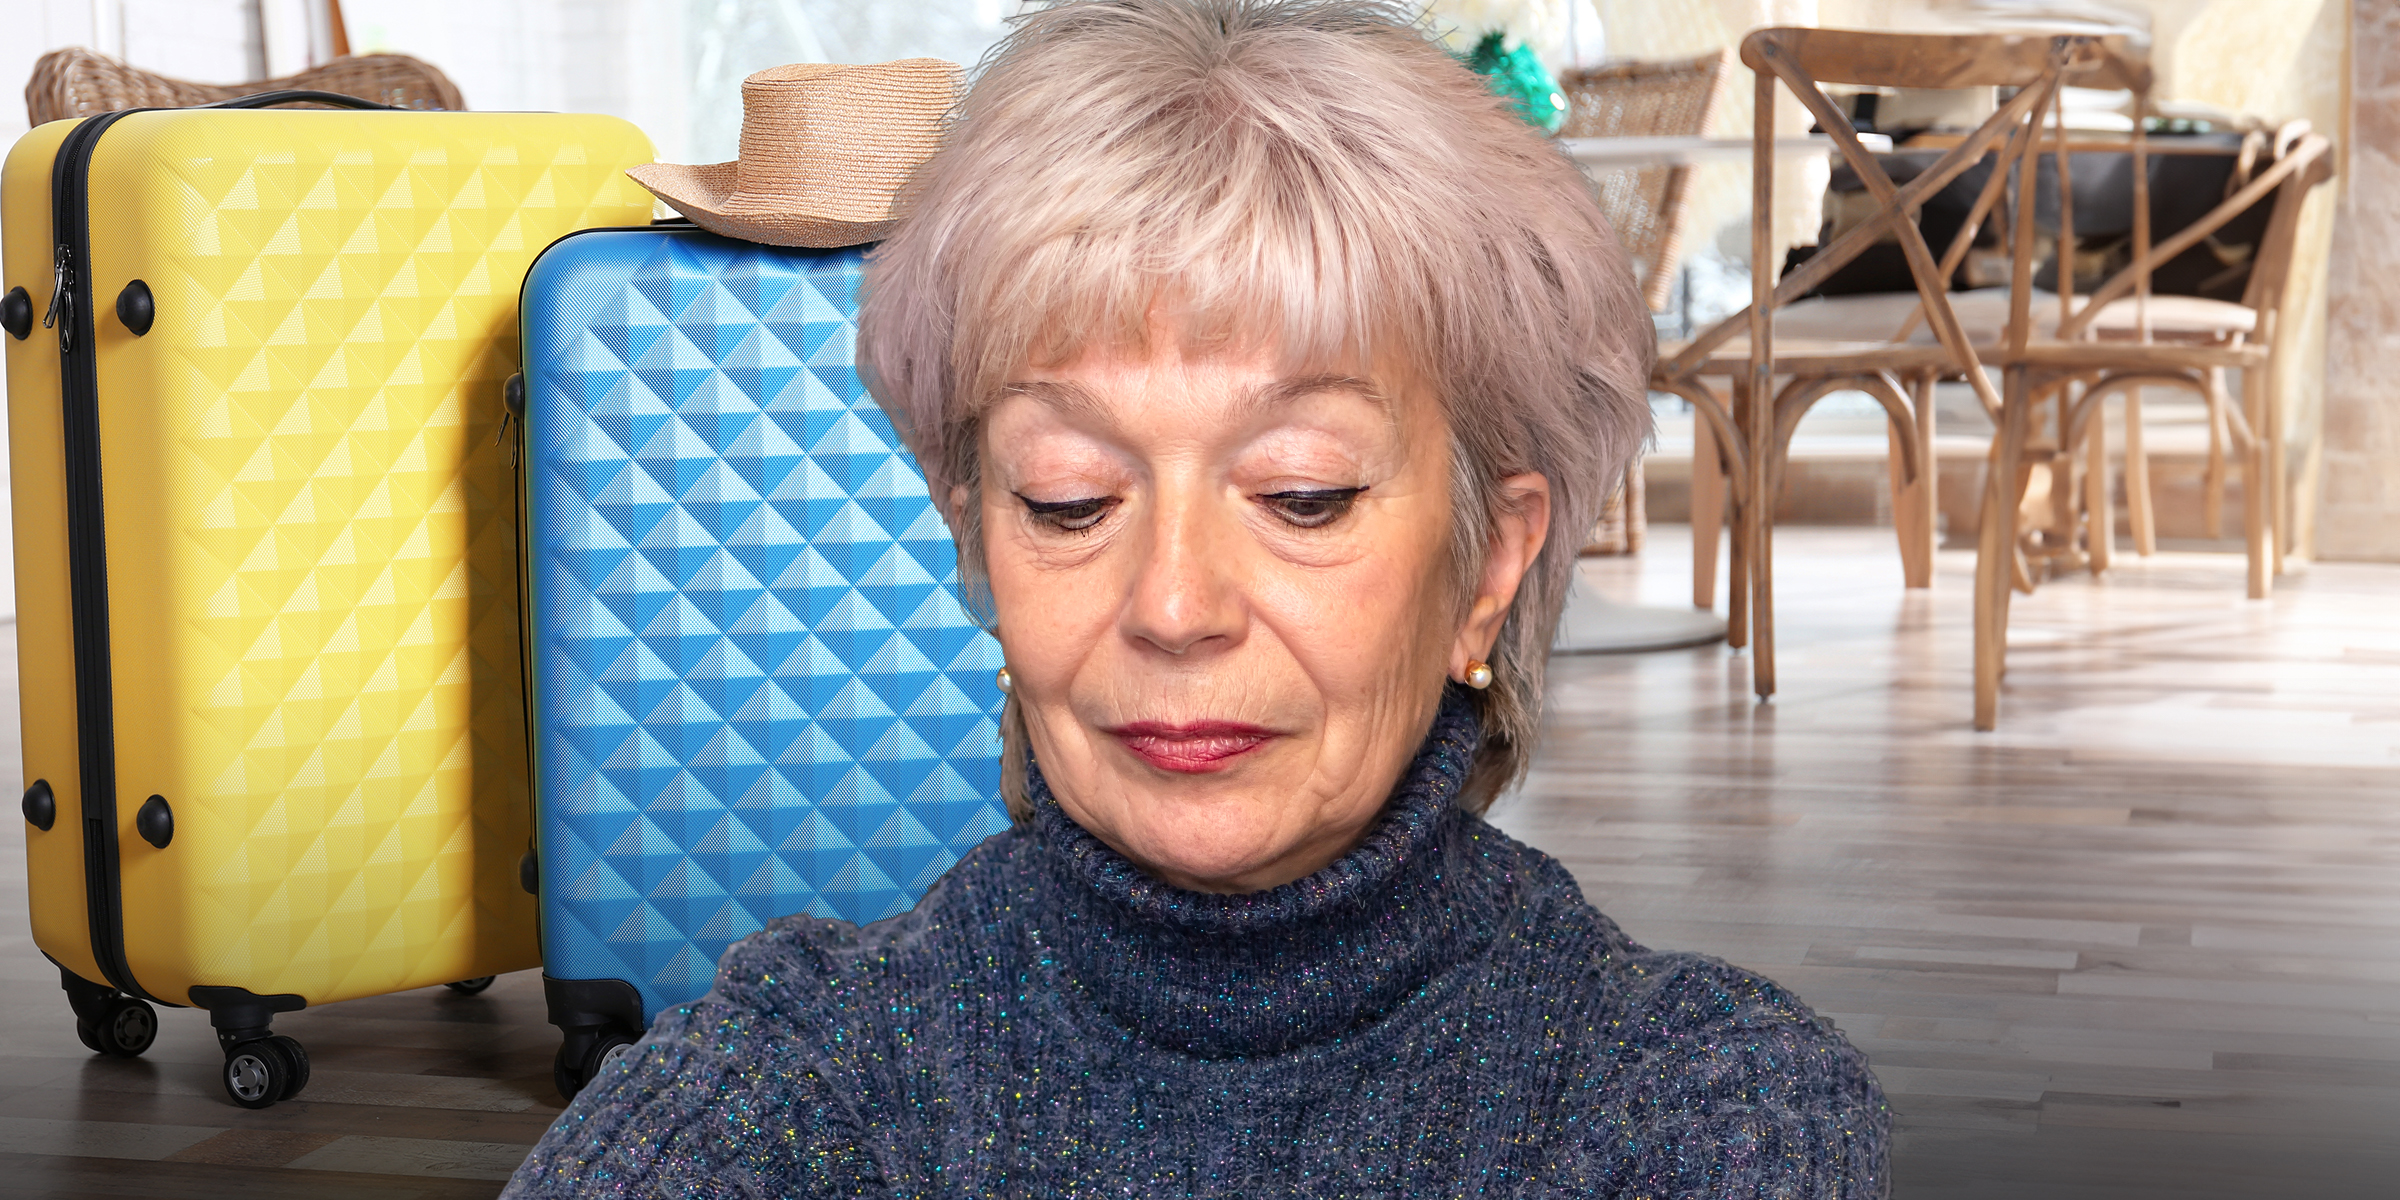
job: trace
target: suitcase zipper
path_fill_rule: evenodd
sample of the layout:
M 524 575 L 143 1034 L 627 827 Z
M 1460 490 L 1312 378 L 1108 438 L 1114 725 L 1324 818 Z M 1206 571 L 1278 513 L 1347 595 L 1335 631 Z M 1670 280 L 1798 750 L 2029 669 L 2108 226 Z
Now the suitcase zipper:
M 56 249 L 54 272 L 54 287 L 51 300 L 42 322 L 43 328 L 52 328 L 62 316 L 69 316 L 71 325 L 72 302 L 69 298 L 73 283 L 73 276 L 70 269 L 68 247 L 62 243 Z M 67 351 L 67 331 L 61 330 L 62 354 Z
M 98 139 L 115 122 L 143 108 L 95 116 L 74 128 L 62 143 L 53 166 L 53 231 L 56 242 L 56 287 L 44 326 L 57 325 L 59 337 L 75 687 L 88 914 L 93 955 L 110 985 L 127 994 L 171 1005 L 139 987 L 125 952 L 117 818 L 107 567 L 100 454 L 89 218 L 89 168 Z

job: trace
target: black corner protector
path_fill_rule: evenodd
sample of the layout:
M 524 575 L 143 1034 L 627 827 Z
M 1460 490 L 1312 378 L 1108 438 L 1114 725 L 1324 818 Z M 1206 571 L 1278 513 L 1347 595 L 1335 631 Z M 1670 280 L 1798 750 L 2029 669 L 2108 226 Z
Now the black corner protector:
M 27 821 L 41 831 L 48 831 L 54 826 L 56 815 L 56 803 L 51 789 L 46 780 L 36 779 L 25 791 L 22 802 L 22 811 Z
M 174 835 L 174 823 L 171 808 L 163 796 L 151 795 L 137 811 L 134 823 L 136 831 L 145 841 L 159 849 L 166 849 Z
M 213 1024 L 225 1024 L 218 1014 L 246 1014 L 250 1012 L 269 1014 L 299 1011 L 307 1007 L 306 999 L 296 994 L 260 995 L 238 987 L 203 985 L 194 985 L 187 990 L 192 1006 L 210 1011 Z
M 519 881 L 523 890 L 530 895 L 539 895 L 539 865 L 537 853 L 529 849 L 522 858 L 519 865 Z
M 504 403 L 508 412 L 521 422 L 526 408 L 524 375 L 522 371 L 510 374 L 504 384 L 503 391 Z
M 615 1025 L 637 1035 L 647 1028 L 642 1016 L 642 1001 L 639 991 L 630 982 L 615 979 L 567 980 L 554 978 L 544 973 L 543 982 L 549 1022 L 562 1030 Z
M 127 284 L 117 298 L 115 306 L 116 314 L 125 327 L 137 337 L 146 334 L 155 323 L 155 303 L 150 289 L 144 281 L 136 279 Z
M 28 337 L 33 327 L 33 308 L 29 295 L 23 287 L 19 286 L 8 290 L 5 296 L 0 298 L 0 325 L 10 336 L 21 341 Z
M 106 985 L 89 981 L 60 966 L 61 985 L 68 997 L 70 1006 L 81 1020 L 97 1023 L 105 1017 L 107 1003 L 120 993 Z

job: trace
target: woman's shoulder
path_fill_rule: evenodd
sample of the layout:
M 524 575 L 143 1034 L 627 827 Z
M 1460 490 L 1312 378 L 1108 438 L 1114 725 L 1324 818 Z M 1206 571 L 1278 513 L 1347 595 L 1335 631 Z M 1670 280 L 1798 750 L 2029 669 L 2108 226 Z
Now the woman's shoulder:
M 1619 1011 L 1614 1020 L 1629 1041 L 1668 1045 L 1710 1040 L 1730 1035 L 1771 1037 L 1795 1049 L 1821 1049 L 1830 1053 L 1855 1055 L 1839 1030 L 1782 985 L 1755 971 L 1700 953 L 1652 950 L 1638 946 L 1613 964 Z
M 1823 1053 L 1864 1067 L 1837 1028 L 1817 1015 L 1793 993 L 1763 974 L 1704 954 L 1651 949 L 1626 934 L 1615 922 L 1587 901 L 1571 873 L 1555 859 L 1486 825 L 1476 833 L 1484 854 L 1506 860 L 1507 871 L 1518 880 L 1514 917 L 1525 936 L 1515 940 L 1556 967 L 1582 976 L 1582 999 L 1599 1001 L 1609 1041 L 1660 1046 L 1703 1043 L 1730 1035 L 1764 1036 L 1789 1049 Z
M 1655 950 L 1638 943 L 1586 901 L 1564 866 L 1533 848 L 1502 838 L 1489 844 L 1517 876 L 1520 961 L 1506 965 L 1521 992 L 1540 995 L 1555 1026 L 1580 1030 L 1587 1066 L 1560 1105 L 1585 1111 L 1591 1136 L 1578 1169 L 1609 1179 L 1650 1178 L 1671 1194 L 1879 1193 L 1889 1133 L 1888 1105 L 1863 1055 L 1794 993 L 1764 975 L 1704 954 Z
M 843 993 L 897 972 L 904 974 L 916 959 L 960 953 L 965 944 L 986 937 L 1003 941 L 1006 927 L 998 921 L 1023 885 L 1021 856 L 1027 840 L 1022 830 L 1012 828 L 986 838 L 937 879 L 911 909 L 861 926 L 837 919 L 800 915 L 776 919 L 730 948 L 720 965 L 720 979 L 748 976 L 773 978 L 780 987 Z

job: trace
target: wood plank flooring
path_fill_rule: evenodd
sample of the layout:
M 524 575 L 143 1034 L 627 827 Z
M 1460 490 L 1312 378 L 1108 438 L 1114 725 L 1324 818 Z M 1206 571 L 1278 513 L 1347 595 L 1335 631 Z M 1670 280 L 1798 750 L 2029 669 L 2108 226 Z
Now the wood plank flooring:
M 2126 557 L 2108 580 L 2062 579 L 2017 602 L 2012 668 L 1997 734 L 1969 731 L 1968 555 L 1945 552 L 1931 593 L 1905 594 L 1887 531 L 1794 528 L 1778 531 L 1782 694 L 1764 708 L 1748 698 L 1748 659 L 1720 648 L 1555 662 L 1549 738 L 1529 787 L 1495 811 L 1502 826 L 1568 861 L 1594 902 L 1647 944 L 1712 953 L 1776 977 L 1842 1026 L 1870 1056 L 1899 1118 L 1898 1197 L 2388 1197 L 2400 1194 L 2400 567 L 2320 564 L 2287 578 L 2273 601 L 2245 602 L 2238 556 Z M 100 1060 L 80 1047 L 55 976 L 26 936 L 20 824 L 0 820 L 0 1000 L 16 1018 L 0 1029 L 0 1197 L 488 1197 L 557 1111 L 537 976 L 520 972 L 476 998 L 434 989 L 296 1013 L 277 1022 L 311 1049 L 315 1075 L 303 1099 L 251 1113 L 221 1097 L 214 1040 L 199 1013 L 165 1012 L 159 1044 L 141 1061 Z M 1671 604 L 1689 592 L 1682 531 L 1655 527 L 1643 558 L 1586 562 L 1586 581 L 1619 599 Z M 0 687 L 0 773 L 16 763 L 13 656 Z
M 1748 696 L 1748 659 L 1723 650 L 1553 661 L 1548 739 L 1528 787 L 1494 813 L 1501 826 L 1567 861 L 1595 903 L 1648 945 L 1712 953 L 1775 977 L 1839 1024 L 1870 1057 L 1898 1115 L 1898 1197 L 2400 1197 L 2400 568 L 2321 563 L 2286 578 L 2272 601 L 2244 601 L 2238 556 L 2124 554 L 2109 578 L 2067 577 L 2016 603 L 2000 730 L 1970 731 L 1971 554 L 1943 553 L 1931 593 L 1905 594 L 1887 530 L 1779 530 L 1780 695 L 1763 708 Z M 1670 603 L 1689 592 L 1682 530 L 1656 529 L 1641 561 L 1587 560 L 1584 579 L 1615 599 Z

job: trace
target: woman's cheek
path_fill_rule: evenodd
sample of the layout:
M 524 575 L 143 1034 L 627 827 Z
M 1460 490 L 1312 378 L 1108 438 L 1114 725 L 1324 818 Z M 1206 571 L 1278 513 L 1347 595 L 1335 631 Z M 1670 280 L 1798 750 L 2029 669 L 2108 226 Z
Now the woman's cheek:
M 1288 648 L 1331 703 L 1338 706 L 1346 696 L 1356 703 L 1417 679 L 1430 626 L 1424 606 L 1428 596 L 1406 547 L 1369 547 L 1338 568 L 1320 569 L 1291 566 L 1260 572 L 1252 603 L 1260 618 L 1277 627 L 1278 641 Z
M 1037 536 L 1012 538 L 1004 545 L 994 542 L 987 551 L 987 571 L 992 590 L 999 638 L 1014 681 L 1038 694 L 1056 694 L 1107 636 L 1117 606 L 1102 545 L 1077 552 L 1059 553 L 1042 546 Z

